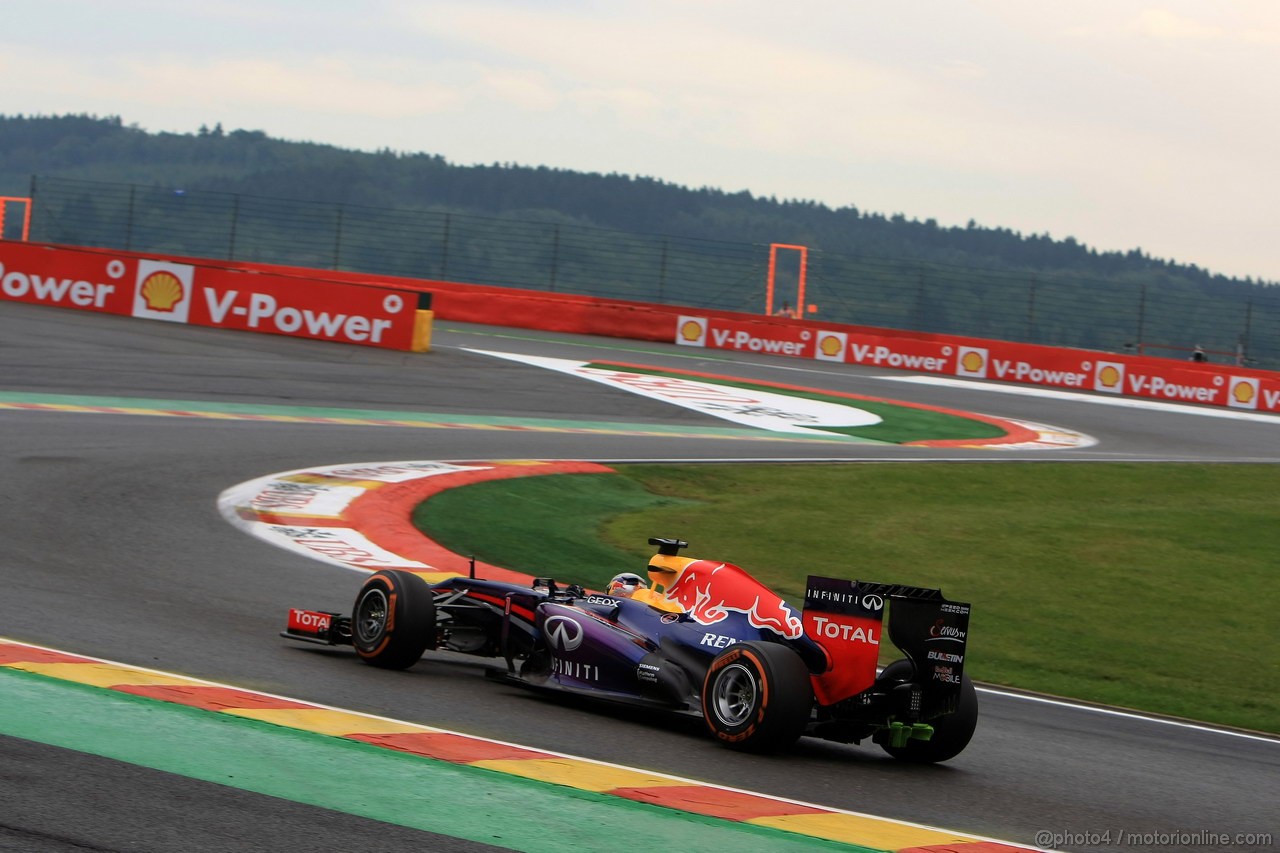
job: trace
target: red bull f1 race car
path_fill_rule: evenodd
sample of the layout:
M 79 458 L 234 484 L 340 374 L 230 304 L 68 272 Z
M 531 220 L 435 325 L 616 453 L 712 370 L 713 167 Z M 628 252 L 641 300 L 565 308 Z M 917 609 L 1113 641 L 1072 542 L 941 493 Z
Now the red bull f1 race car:
M 970 741 L 977 722 L 977 694 L 964 672 L 970 605 L 946 600 L 940 590 L 809 576 L 803 610 L 798 612 L 737 565 L 679 555 L 687 543 L 676 539 L 649 539 L 659 549 L 647 565 L 651 587 L 637 577 L 598 594 L 540 577 L 530 587 L 460 575 L 432 585 L 410 572 L 386 570 L 371 575 L 359 589 L 351 616 L 325 611 L 291 609 L 284 638 L 328 645 L 352 645 L 360 658 L 373 666 L 401 669 L 414 665 L 429 648 L 505 660 L 506 666 L 489 670 L 495 678 L 528 687 L 700 715 L 713 736 L 728 747 L 773 752 L 806 735 L 849 744 L 869 739 L 896 758 L 919 762 L 940 762 L 958 755 Z M 887 636 L 905 657 L 876 672 L 887 610 Z

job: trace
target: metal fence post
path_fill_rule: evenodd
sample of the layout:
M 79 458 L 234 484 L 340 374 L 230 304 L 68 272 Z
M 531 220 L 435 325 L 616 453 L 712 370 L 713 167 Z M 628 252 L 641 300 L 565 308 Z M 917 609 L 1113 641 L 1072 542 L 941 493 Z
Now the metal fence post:
M 553 238 L 549 288 L 550 292 L 555 292 L 557 275 L 560 232 L 560 226 L 556 224 L 553 228 Z
M 131 184 L 130 188 L 126 222 L 125 251 L 131 251 L 132 247 L 132 236 L 134 220 L 136 185 Z
M 340 204 L 337 207 L 337 213 L 335 227 L 335 237 L 333 269 L 339 271 L 341 263 L 341 251 L 344 205 Z
M 924 296 L 925 284 L 924 269 L 922 265 L 917 265 L 916 275 L 917 279 L 917 290 L 913 314 L 914 318 L 913 323 L 916 330 L 921 331 L 925 331 L 924 326 Z
M 668 258 L 669 240 L 664 237 L 662 243 L 659 276 L 657 292 L 657 300 L 660 304 L 665 302 L 665 283 L 667 275 L 667 266 Z
M 1247 362 L 1250 345 L 1253 304 L 1252 299 L 1247 299 L 1246 304 L 1245 320 L 1243 332 L 1240 338 L 1237 359 L 1237 364 L 1242 366 Z
M 1140 284 L 1140 296 L 1138 309 L 1137 342 L 1137 354 L 1141 355 L 1144 354 L 1145 315 L 1146 291 L 1147 293 L 1146 283 Z
M 1035 327 L 1035 314 L 1037 283 L 1037 279 L 1034 275 L 1030 283 L 1028 298 L 1028 321 L 1027 334 L 1029 342 L 1036 342 Z
M 240 198 L 240 194 L 234 194 L 232 208 L 229 233 L 228 260 L 234 260 L 236 256 L 236 246 L 238 222 L 238 215 Z
M 441 265 L 441 270 L 440 275 L 441 279 L 447 279 L 448 272 L 449 250 L 451 223 L 451 214 L 447 213 L 444 216 L 444 223 L 442 240 Z

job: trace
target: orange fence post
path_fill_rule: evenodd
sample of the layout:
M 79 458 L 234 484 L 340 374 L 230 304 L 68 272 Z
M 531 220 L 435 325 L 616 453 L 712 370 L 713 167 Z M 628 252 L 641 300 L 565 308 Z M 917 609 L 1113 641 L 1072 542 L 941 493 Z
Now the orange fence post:
M 25 204 L 25 210 L 24 214 L 21 240 L 26 243 L 29 239 L 30 225 L 32 205 L 32 199 L 25 197 L 0 197 L 0 238 L 3 238 L 5 219 L 5 215 L 8 203 L 13 202 L 19 202 Z
M 775 283 L 778 249 L 799 251 L 799 266 L 797 296 L 794 317 L 803 319 L 805 311 L 805 294 L 807 270 L 807 247 L 802 245 L 771 243 L 770 250 L 767 275 L 766 298 L 766 315 L 772 316 L 775 290 Z

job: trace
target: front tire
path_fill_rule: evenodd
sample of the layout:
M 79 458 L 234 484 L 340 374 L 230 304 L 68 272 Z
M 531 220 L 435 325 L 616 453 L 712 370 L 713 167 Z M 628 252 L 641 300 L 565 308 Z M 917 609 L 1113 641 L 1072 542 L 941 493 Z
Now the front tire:
M 777 643 L 745 642 L 732 645 L 713 661 L 704 680 L 701 700 L 704 719 L 710 731 L 721 743 L 732 748 L 760 752 L 774 751 L 790 745 L 802 735 L 809 721 L 814 701 L 809 669 L 793 649 Z
M 435 638 L 435 607 L 431 589 L 420 577 L 408 572 L 392 570 L 384 570 L 371 575 L 362 586 L 356 598 L 352 613 L 352 642 L 358 656 L 368 664 L 382 668 L 405 669 L 416 663 Z

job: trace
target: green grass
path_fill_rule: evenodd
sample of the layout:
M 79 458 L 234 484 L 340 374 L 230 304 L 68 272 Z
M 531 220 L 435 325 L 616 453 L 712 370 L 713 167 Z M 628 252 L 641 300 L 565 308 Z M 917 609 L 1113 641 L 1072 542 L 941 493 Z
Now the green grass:
M 599 588 L 620 571 L 642 572 L 647 565 L 646 538 L 640 539 L 641 549 L 615 546 L 606 540 L 605 525 L 611 517 L 689 502 L 676 497 L 662 497 L 647 490 L 641 483 L 609 473 L 538 476 L 485 482 L 443 492 L 416 508 L 412 521 L 440 544 L 457 553 L 472 555 L 484 562 Z
M 1258 465 L 889 463 L 853 465 L 618 465 L 619 475 L 557 475 L 478 484 L 432 498 L 419 515 L 420 526 L 449 547 L 501 565 L 598 587 L 618 570 L 635 570 L 649 554 L 648 536 L 678 536 L 692 542 L 687 554 L 737 562 L 798 605 L 808 573 L 936 587 L 974 606 L 967 670 L 976 680 L 1271 732 L 1280 731 L 1280 640 L 1274 625 L 1280 605 L 1277 547 L 1280 542 L 1280 467 Z

